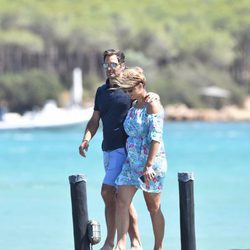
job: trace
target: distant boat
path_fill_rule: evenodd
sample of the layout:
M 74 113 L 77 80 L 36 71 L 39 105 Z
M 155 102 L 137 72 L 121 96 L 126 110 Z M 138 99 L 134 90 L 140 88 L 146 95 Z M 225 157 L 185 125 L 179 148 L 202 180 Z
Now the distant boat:
M 0 122 L 0 130 L 21 129 L 46 128 L 56 128 L 76 125 L 78 124 L 82 124 L 90 119 L 93 111 L 93 107 L 88 108 L 84 109 L 78 106 L 73 106 L 69 108 L 59 108 L 54 101 L 48 101 L 45 105 L 41 111 L 31 111 L 27 112 L 23 115 L 15 113 L 7 113 L 3 114 L 2 119 Z
M 82 124 L 90 119 L 92 115 L 93 111 L 93 107 L 88 108 L 86 109 L 82 108 L 82 96 L 83 92 L 82 79 L 82 72 L 80 68 L 75 68 L 73 72 L 73 84 L 71 90 L 71 100 L 69 108 L 59 108 L 54 100 L 49 100 L 44 106 L 42 110 L 38 111 L 29 111 L 22 115 L 15 113 L 9 113 L 1 112 L 0 117 L 0 130 L 21 129 L 46 128 L 54 128 L 70 126 Z

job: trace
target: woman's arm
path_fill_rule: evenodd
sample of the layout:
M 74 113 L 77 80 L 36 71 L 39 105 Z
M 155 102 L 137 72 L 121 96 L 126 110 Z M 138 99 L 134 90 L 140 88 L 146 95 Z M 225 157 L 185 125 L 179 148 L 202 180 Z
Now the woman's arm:
M 150 145 L 150 147 L 146 163 L 144 169 L 144 175 L 146 179 L 151 180 L 155 177 L 155 172 L 154 172 L 152 167 L 154 160 L 155 157 L 158 151 L 160 144 L 160 142 L 156 140 L 152 139 Z M 148 103 L 147 108 L 147 113 L 150 114 L 157 114 L 162 108 L 162 107 L 159 101 L 153 101 L 150 103 Z M 159 134 L 159 131 L 158 132 Z
M 144 168 L 144 175 L 147 181 L 148 180 L 152 180 L 155 176 L 155 172 L 154 172 L 152 167 L 154 160 L 156 154 L 157 154 L 160 144 L 160 142 L 152 140 L 150 146 L 150 148 L 148 156 L 147 161 Z
M 151 102 L 147 104 L 147 113 L 150 114 L 155 114 L 159 112 L 160 112 L 160 111 L 162 108 L 162 106 L 159 100 L 155 100 L 151 101 Z

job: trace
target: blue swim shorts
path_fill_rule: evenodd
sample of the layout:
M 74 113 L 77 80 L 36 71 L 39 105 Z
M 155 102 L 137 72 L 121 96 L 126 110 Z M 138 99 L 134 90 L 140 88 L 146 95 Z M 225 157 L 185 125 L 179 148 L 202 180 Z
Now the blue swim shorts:
M 122 169 L 123 164 L 126 158 L 126 153 L 125 148 L 118 148 L 118 149 L 110 151 L 103 151 L 103 157 L 105 172 L 106 173 L 103 182 L 103 184 L 114 186 L 116 186 L 115 181 Z

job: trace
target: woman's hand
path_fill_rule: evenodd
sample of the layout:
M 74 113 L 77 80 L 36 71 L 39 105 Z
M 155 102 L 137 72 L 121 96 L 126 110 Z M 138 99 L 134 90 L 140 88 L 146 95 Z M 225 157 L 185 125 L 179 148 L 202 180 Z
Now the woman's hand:
M 155 172 L 152 167 L 146 166 L 144 168 L 144 172 L 143 172 L 145 179 L 146 180 L 148 181 L 153 180 L 156 175 Z

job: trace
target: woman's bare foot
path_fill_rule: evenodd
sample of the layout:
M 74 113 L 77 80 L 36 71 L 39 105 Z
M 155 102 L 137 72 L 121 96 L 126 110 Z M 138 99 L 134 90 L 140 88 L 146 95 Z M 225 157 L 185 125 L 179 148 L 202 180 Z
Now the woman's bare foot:
M 104 245 L 100 250 L 113 250 L 114 249 L 114 245 L 113 245 L 106 243 Z
M 131 250 L 142 250 L 142 247 L 140 246 L 131 246 Z

